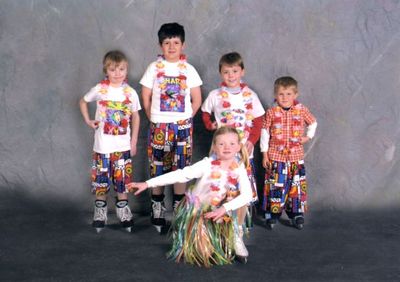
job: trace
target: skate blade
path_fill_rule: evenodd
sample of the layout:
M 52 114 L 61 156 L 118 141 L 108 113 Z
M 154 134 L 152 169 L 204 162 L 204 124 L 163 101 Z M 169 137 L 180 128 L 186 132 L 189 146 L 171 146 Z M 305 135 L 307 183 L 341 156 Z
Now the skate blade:
M 132 231 L 132 227 L 126 227 L 125 230 L 129 233 L 133 232 Z
M 157 231 L 160 235 L 166 234 L 168 232 L 168 228 L 167 224 L 166 226 L 153 225 Z
M 100 233 L 104 228 L 97 227 L 96 230 L 97 233 Z

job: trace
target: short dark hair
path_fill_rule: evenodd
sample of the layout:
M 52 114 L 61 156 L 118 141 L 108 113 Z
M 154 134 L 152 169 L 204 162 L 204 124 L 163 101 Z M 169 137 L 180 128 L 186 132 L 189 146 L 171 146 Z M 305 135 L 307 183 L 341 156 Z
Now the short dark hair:
M 122 62 L 124 62 L 128 63 L 127 57 L 126 57 L 124 53 L 118 50 L 113 50 L 106 53 L 103 59 L 103 71 L 106 75 L 107 71 L 107 69 L 112 63 L 119 64 Z
M 178 37 L 180 38 L 182 43 L 186 42 L 185 41 L 185 34 L 184 27 L 181 25 L 175 22 L 176 23 L 166 23 L 161 26 L 158 32 L 159 45 L 160 44 L 161 45 L 164 40 L 168 38 Z
M 243 60 L 240 54 L 236 52 L 232 52 L 230 53 L 225 54 L 220 58 L 219 65 L 219 72 L 221 72 L 221 69 L 223 65 L 233 66 L 236 65 L 240 66 L 243 70 L 244 69 L 244 65 Z
M 297 90 L 298 83 L 297 82 L 294 78 L 289 76 L 284 76 L 286 77 L 281 77 L 275 80 L 274 87 L 275 94 L 279 87 L 283 87 L 285 88 L 289 87 L 293 87 Z

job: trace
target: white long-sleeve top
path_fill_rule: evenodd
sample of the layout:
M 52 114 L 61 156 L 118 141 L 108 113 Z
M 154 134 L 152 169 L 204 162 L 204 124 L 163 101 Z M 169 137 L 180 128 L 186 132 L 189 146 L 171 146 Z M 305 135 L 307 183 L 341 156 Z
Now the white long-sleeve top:
M 191 193 L 192 195 L 197 197 L 202 204 L 210 204 L 212 199 L 211 199 L 215 192 L 211 192 L 210 188 L 212 181 L 210 175 L 212 171 L 212 164 L 213 158 L 205 157 L 204 159 L 190 166 L 147 180 L 146 182 L 149 188 L 167 185 L 177 183 L 185 183 L 193 179 L 198 179 Z M 252 192 L 250 182 L 243 162 L 235 171 L 238 176 L 240 194 L 235 198 L 230 201 L 223 204 L 226 211 L 236 210 L 237 209 L 248 204 L 252 199 Z M 220 169 L 221 174 L 219 190 L 218 192 L 220 196 L 226 194 L 227 188 L 226 189 L 228 171 Z

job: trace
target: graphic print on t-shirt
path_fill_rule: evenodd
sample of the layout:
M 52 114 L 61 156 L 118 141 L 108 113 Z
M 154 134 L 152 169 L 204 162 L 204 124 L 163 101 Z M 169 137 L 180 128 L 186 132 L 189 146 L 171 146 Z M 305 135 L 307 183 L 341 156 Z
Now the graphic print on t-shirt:
M 103 133 L 109 135 L 124 135 L 127 133 L 127 129 L 129 125 L 129 120 L 131 113 L 127 103 L 123 102 L 109 101 L 101 101 L 100 104 L 102 107 L 100 111 L 101 118 L 104 123 Z
M 167 112 L 185 112 L 185 96 L 181 94 L 181 82 L 179 77 L 164 77 L 163 83 L 159 85 L 161 90 L 160 97 L 160 111 Z

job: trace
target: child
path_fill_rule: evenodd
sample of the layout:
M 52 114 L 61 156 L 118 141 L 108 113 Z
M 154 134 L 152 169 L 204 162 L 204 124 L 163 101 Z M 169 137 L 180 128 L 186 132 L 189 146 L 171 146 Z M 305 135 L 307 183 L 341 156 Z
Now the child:
M 136 91 L 127 84 L 128 62 L 126 57 L 121 51 L 110 51 L 103 58 L 103 71 L 106 75 L 105 79 L 92 88 L 80 101 L 80 109 L 86 124 L 95 130 L 93 153 L 92 180 L 92 191 L 96 196 L 94 211 L 93 226 L 99 232 L 103 229 L 107 220 L 107 206 L 106 197 L 112 182 L 117 193 L 116 213 L 123 227 L 130 232 L 133 225 L 132 214 L 128 204 L 128 195 L 125 191 L 125 184 L 131 183 L 132 173 L 132 165 L 131 156 L 135 155 L 140 120 L 138 112 L 141 109 Z M 97 105 L 95 120 L 90 120 L 87 103 L 96 101 Z
M 153 178 L 141 183 L 133 183 L 126 185 L 127 189 L 137 188 L 136 195 L 148 188 L 175 183 L 185 183 L 195 178 L 199 178 L 193 188 L 188 192 L 176 211 L 172 227 L 173 235 L 173 245 L 168 257 L 178 260 L 182 258 L 188 263 L 209 266 L 214 263 L 220 265 L 232 262 L 233 254 L 241 261 L 245 263 L 247 259 L 248 253 L 242 239 L 243 233 L 242 226 L 238 225 L 234 211 L 250 202 L 252 197 L 251 189 L 246 169 L 248 160 L 247 153 L 240 141 L 240 136 L 234 128 L 228 127 L 221 127 L 214 134 L 210 156 L 190 166 Z
M 158 33 L 159 42 L 163 55 L 158 57 L 157 61 L 150 64 L 141 80 L 143 105 L 145 112 L 151 123 L 149 132 L 148 153 L 150 168 L 150 176 L 154 177 L 174 170 L 183 168 L 191 163 L 192 149 L 192 118 L 198 110 L 201 104 L 201 93 L 200 86 L 202 82 L 194 67 L 187 63 L 186 58 L 182 53 L 184 48 L 185 36 L 184 27 L 176 23 L 168 23 L 162 25 Z M 164 187 L 158 187 L 152 190 L 152 204 L 151 221 L 160 233 L 166 225 L 164 200 Z M 175 209 L 183 197 L 186 188 L 185 184 L 178 183 L 174 185 L 173 205 Z
M 222 56 L 219 62 L 219 70 L 222 81 L 221 87 L 210 92 L 208 96 L 202 105 L 202 118 L 207 130 L 214 130 L 219 127 L 227 125 L 236 128 L 240 134 L 242 142 L 246 146 L 250 159 L 250 164 L 248 174 L 252 184 L 253 196 L 253 202 L 257 202 L 257 191 L 254 174 L 253 149 L 260 137 L 263 116 L 265 113 L 264 109 L 256 93 L 249 88 L 242 80 L 245 72 L 243 60 L 238 52 L 232 52 Z M 245 208 L 244 212 L 240 213 L 239 220 L 241 224 L 244 219 L 246 212 Z M 215 121 L 211 121 L 211 113 L 214 113 Z
M 272 229 L 281 215 L 284 208 L 292 225 L 299 229 L 303 229 L 304 219 L 304 213 L 306 210 L 306 192 L 307 188 L 304 161 L 304 153 L 303 144 L 312 139 L 315 134 L 317 123 L 315 118 L 305 106 L 299 103 L 296 99 L 298 96 L 297 81 L 291 77 L 282 77 L 275 80 L 274 88 L 276 105 L 267 111 L 261 134 L 260 148 L 263 153 L 263 166 L 266 170 L 263 208 L 265 213 L 267 228 Z M 308 125 L 306 136 L 304 136 L 304 127 Z

